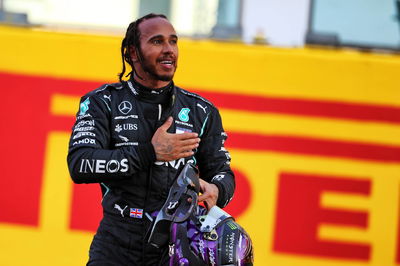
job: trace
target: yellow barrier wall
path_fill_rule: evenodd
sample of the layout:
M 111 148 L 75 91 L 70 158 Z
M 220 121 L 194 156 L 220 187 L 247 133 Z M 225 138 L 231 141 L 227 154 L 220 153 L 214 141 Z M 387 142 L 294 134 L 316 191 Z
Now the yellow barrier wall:
M 196 91 L 213 101 L 220 109 L 229 138 L 227 144 L 233 158 L 232 165 L 236 172 L 239 186 L 234 201 L 228 209 L 251 235 L 255 250 L 255 265 L 292 266 L 392 266 L 400 264 L 399 202 L 400 174 L 400 94 L 399 86 L 400 56 L 372 54 L 346 50 L 288 49 L 204 41 L 180 40 L 180 58 L 175 83 L 182 87 Z M 99 192 L 97 186 L 73 185 L 69 178 L 66 163 L 67 142 L 80 95 L 99 86 L 103 82 L 115 82 L 120 68 L 119 48 L 121 37 L 48 32 L 37 29 L 0 27 L 0 80 L 2 95 L 6 97 L 1 107 L 2 124 L 1 137 L 3 152 L 1 156 L 0 233 L 0 265 L 82 265 L 86 262 L 88 249 L 99 214 Z

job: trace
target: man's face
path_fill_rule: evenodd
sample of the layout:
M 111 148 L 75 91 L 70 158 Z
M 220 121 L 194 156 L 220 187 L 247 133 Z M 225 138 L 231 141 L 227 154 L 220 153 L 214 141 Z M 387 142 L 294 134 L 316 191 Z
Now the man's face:
M 139 56 L 141 57 L 141 63 L 134 65 L 139 75 L 146 80 L 163 81 L 171 81 L 177 68 L 178 50 L 177 42 L 178 38 L 172 25 L 166 19 L 157 17 L 143 21 L 139 26 L 140 36 L 140 50 L 138 49 Z

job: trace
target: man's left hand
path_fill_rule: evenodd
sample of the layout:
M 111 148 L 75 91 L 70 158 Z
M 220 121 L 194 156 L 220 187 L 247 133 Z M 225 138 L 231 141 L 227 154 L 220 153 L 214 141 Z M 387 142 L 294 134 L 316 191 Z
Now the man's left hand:
M 204 204 L 209 211 L 213 206 L 217 205 L 216 204 L 218 199 L 219 191 L 218 187 L 214 184 L 210 183 L 207 182 L 202 179 L 200 179 L 200 189 L 202 193 L 198 198 L 199 203 L 200 202 L 204 202 Z

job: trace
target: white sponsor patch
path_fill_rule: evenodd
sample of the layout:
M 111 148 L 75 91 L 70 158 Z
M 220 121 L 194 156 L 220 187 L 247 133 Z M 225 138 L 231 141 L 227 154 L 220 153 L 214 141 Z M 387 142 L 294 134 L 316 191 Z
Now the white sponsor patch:
M 76 128 L 75 127 L 74 132 L 79 131 L 77 132 L 88 131 L 93 131 L 95 128 L 91 126 L 89 127 L 84 127 Z
M 136 124 L 128 123 L 124 123 L 126 124 L 117 124 L 115 127 L 115 131 L 119 133 L 122 131 L 131 131 L 136 130 L 138 129 L 138 125 Z
M 223 174 L 218 174 L 220 175 L 215 175 L 212 179 L 212 181 L 221 181 L 224 177 L 225 179 L 225 175 Z
M 175 120 L 175 123 L 181 125 L 187 126 L 188 127 L 192 127 L 193 129 L 193 125 L 189 123 L 184 122 L 177 120 Z
M 82 139 L 74 142 L 73 145 L 73 146 L 81 144 L 96 144 L 96 140 L 94 139 L 88 138 L 84 138 L 86 139 Z
M 76 120 L 80 120 L 84 118 L 91 117 L 91 114 L 83 114 L 85 115 L 80 115 L 76 117 Z
M 180 166 L 184 166 L 187 163 L 194 163 L 194 161 L 195 160 L 191 159 L 186 160 L 186 158 L 181 158 L 177 160 L 167 161 L 169 162 L 156 161 L 154 164 L 156 165 L 170 167 L 177 169 L 179 169 Z
M 136 115 L 128 115 L 126 116 L 118 116 L 113 118 L 116 120 L 122 120 L 132 118 L 136 119 L 139 117 Z
M 83 137 L 95 137 L 96 135 L 95 133 L 89 132 L 79 132 L 75 135 L 74 135 L 73 139 L 75 139 Z
M 138 142 L 126 142 L 122 143 L 119 143 L 115 144 L 115 147 L 126 146 L 137 146 L 138 144 Z
M 96 159 L 98 160 L 92 159 L 83 159 L 82 158 L 79 172 L 82 173 L 110 173 L 123 172 L 121 173 L 127 172 L 129 168 L 127 159 L 123 159 L 120 161 L 113 159 L 115 160 L 104 160 Z
M 124 101 L 120 103 L 118 107 L 119 110 L 122 114 L 127 115 L 132 109 L 132 104 L 128 101 Z
M 93 126 L 95 125 L 95 121 L 93 120 L 85 120 L 78 122 L 75 126 L 75 128 L 79 128 L 85 126 Z

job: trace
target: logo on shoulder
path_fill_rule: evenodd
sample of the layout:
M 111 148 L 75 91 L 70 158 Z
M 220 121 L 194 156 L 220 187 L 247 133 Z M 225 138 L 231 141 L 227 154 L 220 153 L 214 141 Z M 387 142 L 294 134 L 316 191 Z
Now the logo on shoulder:
M 181 121 L 186 122 L 190 121 L 189 120 L 189 115 L 190 109 L 188 108 L 182 108 L 178 115 L 178 117 Z
M 80 111 L 79 115 L 82 115 L 80 116 L 87 114 L 85 113 L 89 110 L 89 106 L 90 102 L 89 97 L 87 99 L 80 104 Z
M 119 104 L 118 108 L 121 113 L 125 115 L 129 113 L 132 109 L 132 104 L 128 101 L 124 101 Z
M 206 111 L 207 106 L 202 106 L 201 104 L 197 103 L 197 107 L 201 108 L 204 112 L 204 113 L 208 113 Z
M 103 95 L 103 97 L 107 99 L 111 102 L 111 95 Z

